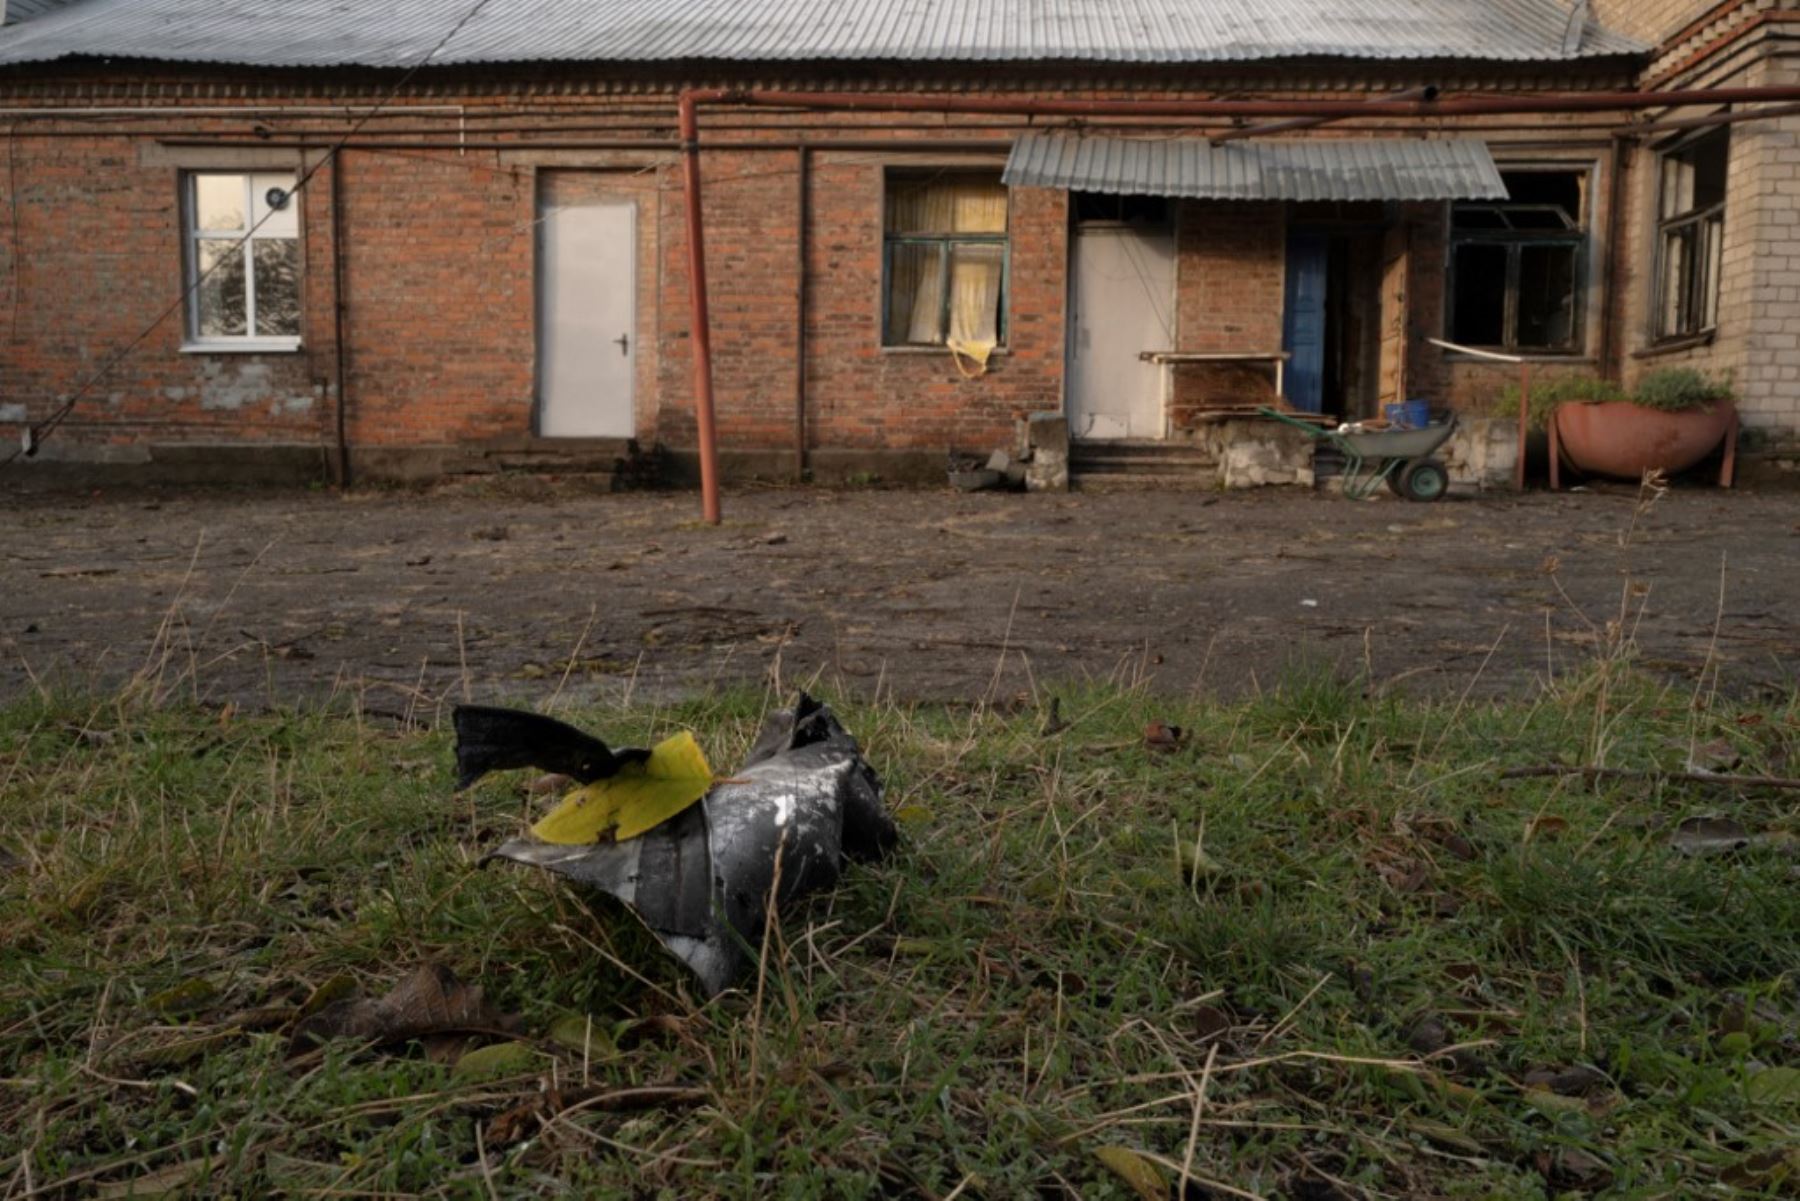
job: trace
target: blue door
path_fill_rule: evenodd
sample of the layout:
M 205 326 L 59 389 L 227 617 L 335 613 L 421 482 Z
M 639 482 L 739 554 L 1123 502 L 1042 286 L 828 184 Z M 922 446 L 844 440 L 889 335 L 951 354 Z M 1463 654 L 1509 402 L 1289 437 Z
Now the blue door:
M 1322 234 L 1290 233 L 1287 244 L 1284 322 L 1284 348 L 1291 356 L 1286 366 L 1285 389 L 1287 402 L 1300 411 L 1319 412 L 1322 408 L 1325 356 L 1327 241 Z

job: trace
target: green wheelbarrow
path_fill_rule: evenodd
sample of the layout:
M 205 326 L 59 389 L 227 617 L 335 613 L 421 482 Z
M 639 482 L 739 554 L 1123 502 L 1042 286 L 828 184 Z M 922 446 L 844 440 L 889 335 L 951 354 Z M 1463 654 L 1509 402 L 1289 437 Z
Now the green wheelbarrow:
M 1430 456 L 1450 438 L 1457 425 L 1456 417 L 1418 429 L 1401 429 L 1344 433 L 1303 422 L 1269 407 L 1260 407 L 1259 414 L 1302 430 L 1317 441 L 1326 443 L 1345 458 L 1343 493 L 1353 499 L 1366 499 L 1385 483 L 1393 492 L 1409 500 L 1425 502 L 1440 500 L 1448 490 L 1448 472 L 1443 462 Z

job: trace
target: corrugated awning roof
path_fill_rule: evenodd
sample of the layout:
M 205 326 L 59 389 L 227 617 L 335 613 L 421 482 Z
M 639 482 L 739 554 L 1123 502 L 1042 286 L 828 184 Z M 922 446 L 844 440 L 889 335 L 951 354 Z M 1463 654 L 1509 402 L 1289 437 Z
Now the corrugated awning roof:
M 1015 144 L 1004 174 L 1006 184 L 1094 192 L 1230 200 L 1389 200 L 1504 199 L 1508 193 L 1484 142 L 1476 139 L 1377 139 L 1321 138 L 1280 141 L 1236 141 L 1215 145 L 1203 139 L 1150 140 L 1045 133 L 1023 135 Z
M 874 61 L 1194 64 L 1295 58 L 1544 62 L 1643 54 L 1648 48 L 1586 20 L 1571 40 L 1568 0 L 1054 0 L 892 0 L 847 4 L 839 0 L 490 0 L 431 60 L 439 65 L 558 61 L 640 63 Z M 86 57 L 284 67 L 413 66 L 470 11 L 473 0 L 77 0 L 0 35 L 0 65 Z

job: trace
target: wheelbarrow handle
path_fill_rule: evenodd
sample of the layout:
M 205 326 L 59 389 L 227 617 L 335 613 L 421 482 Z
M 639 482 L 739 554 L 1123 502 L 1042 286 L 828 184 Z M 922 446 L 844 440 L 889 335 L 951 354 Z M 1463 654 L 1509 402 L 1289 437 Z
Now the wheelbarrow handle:
M 1298 420 L 1270 407 L 1260 406 L 1256 411 L 1261 415 L 1302 430 L 1312 437 L 1319 440 L 1327 440 L 1330 433 L 1306 422 Z

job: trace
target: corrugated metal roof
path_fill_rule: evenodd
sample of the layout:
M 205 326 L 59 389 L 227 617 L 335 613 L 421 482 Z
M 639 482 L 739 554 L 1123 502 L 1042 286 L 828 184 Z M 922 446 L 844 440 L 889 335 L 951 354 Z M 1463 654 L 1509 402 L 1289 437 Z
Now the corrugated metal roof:
M 1508 193 L 1484 142 L 1476 139 L 1362 139 L 1340 138 L 1214 144 L 1202 139 L 1138 140 L 1101 136 L 1026 133 L 1016 142 L 1003 176 L 1006 184 L 1096 192 L 1230 200 L 1416 200 L 1505 198 Z
M 73 0 L 4 0 L 5 19 L 3 24 L 10 26 L 30 20 L 65 6 Z
M 1563 51 L 1570 10 L 1562 0 L 1054 0 L 515 0 L 491 0 L 433 61 L 444 64 L 549 61 L 670 62 L 688 60 L 792 62 L 821 60 L 1028 61 L 1191 64 L 1297 57 L 1538 61 L 1643 53 L 1645 46 L 1588 23 L 1572 56 Z M 341 65 L 408 66 L 418 63 L 470 8 L 473 0 L 79 0 L 66 8 L 0 34 L 0 63 L 41 62 L 76 56 L 294 67 Z

